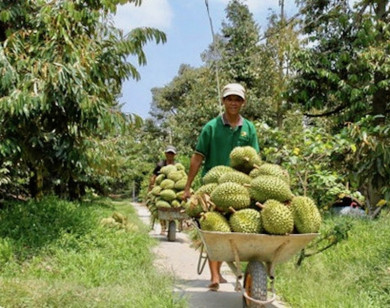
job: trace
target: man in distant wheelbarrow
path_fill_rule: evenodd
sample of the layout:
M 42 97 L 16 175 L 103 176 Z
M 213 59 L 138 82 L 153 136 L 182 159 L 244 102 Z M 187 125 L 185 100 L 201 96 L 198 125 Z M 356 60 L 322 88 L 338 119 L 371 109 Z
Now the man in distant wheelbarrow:
M 149 181 L 149 185 L 148 190 L 149 192 L 153 187 L 155 183 L 156 178 L 159 174 L 161 168 L 167 165 L 174 165 L 175 163 L 175 156 L 177 152 L 176 148 L 172 145 L 168 145 L 165 150 L 165 160 L 162 160 L 157 163 L 152 173 L 152 175 Z M 165 220 L 160 220 L 161 230 L 161 234 L 164 234 L 166 231 L 166 224 Z
M 211 120 L 203 127 L 196 146 L 195 151 L 191 158 L 190 168 L 183 198 L 188 199 L 191 195 L 190 190 L 192 183 L 202 164 L 204 162 L 202 173 L 202 177 L 213 167 L 219 165 L 230 165 L 230 160 L 229 156 L 234 147 L 241 146 L 251 146 L 259 152 L 258 138 L 255 127 L 252 122 L 242 117 L 240 112 L 246 101 L 245 94 L 245 88 L 241 85 L 237 83 L 230 83 L 225 86 L 222 91 L 222 99 L 224 107 L 224 113 Z M 208 288 L 213 291 L 217 291 L 219 287 L 219 283 L 224 283 L 227 281 L 221 275 L 220 270 L 222 262 L 209 260 L 209 264 L 211 275 L 211 282 Z

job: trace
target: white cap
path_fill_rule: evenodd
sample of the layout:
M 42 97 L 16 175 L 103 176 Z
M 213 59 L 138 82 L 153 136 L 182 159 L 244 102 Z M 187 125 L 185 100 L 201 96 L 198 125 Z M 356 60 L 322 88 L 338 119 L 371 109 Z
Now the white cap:
M 170 152 L 174 154 L 178 153 L 177 152 L 175 147 L 170 145 L 168 145 L 165 150 L 165 153 L 169 153 Z
M 245 100 L 245 90 L 243 86 L 237 83 L 230 83 L 225 86 L 222 91 L 224 93 L 222 94 L 223 98 L 224 98 L 230 95 L 236 95 L 240 97 L 244 100 Z

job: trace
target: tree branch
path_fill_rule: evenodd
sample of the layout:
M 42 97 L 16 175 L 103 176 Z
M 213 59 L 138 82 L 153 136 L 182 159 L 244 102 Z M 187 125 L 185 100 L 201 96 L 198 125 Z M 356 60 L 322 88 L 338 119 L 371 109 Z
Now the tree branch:
M 312 117 L 312 118 L 317 117 L 329 116 L 339 112 L 347 107 L 347 106 L 348 105 L 344 104 L 337 107 L 337 108 L 332 111 L 327 112 L 319 114 L 314 114 L 304 113 L 305 116 Z

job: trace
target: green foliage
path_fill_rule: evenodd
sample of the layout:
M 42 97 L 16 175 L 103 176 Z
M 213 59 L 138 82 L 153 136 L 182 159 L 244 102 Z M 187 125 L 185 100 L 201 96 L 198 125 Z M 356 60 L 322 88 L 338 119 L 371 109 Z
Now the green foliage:
M 389 177 L 385 170 L 389 163 L 387 150 L 380 150 L 387 147 L 384 133 L 388 131 L 388 118 L 390 103 L 390 61 L 388 45 L 390 30 L 388 17 L 389 9 L 387 1 L 364 1 L 358 2 L 350 9 L 344 1 L 299 1 L 302 7 L 304 31 L 311 45 L 297 51 L 293 62 L 296 75 L 292 81 L 289 96 L 292 101 L 300 103 L 311 117 L 331 117 L 329 122 L 334 133 L 342 133 L 356 149 L 353 154 L 346 154 L 353 159 L 346 158 L 346 162 L 351 171 L 350 178 L 355 177 L 360 189 L 364 189 L 368 203 L 374 204 L 385 195 L 385 199 L 389 198 L 386 182 Z M 371 146 L 365 143 L 366 135 L 372 138 Z M 356 127 L 359 128 L 350 130 L 347 126 Z M 357 158 L 358 164 L 354 163 Z
M 166 139 L 172 135 L 172 143 L 181 148 L 186 153 L 191 153 L 196 144 L 196 136 L 198 136 L 203 125 L 209 120 L 217 115 L 219 111 L 217 88 L 209 86 L 217 83 L 208 68 L 199 68 L 195 69 L 184 65 L 180 67 L 179 74 L 169 84 L 162 88 L 157 88 L 153 89 L 153 95 L 152 114 L 158 124 L 160 135 Z
M 309 258 L 299 268 L 295 267 L 295 258 L 286 263 L 276 266 L 276 285 L 283 300 L 293 307 L 343 307 L 380 307 L 390 305 L 389 294 L 390 284 L 388 262 L 390 255 L 390 246 L 388 241 L 384 240 L 384 234 L 389 234 L 390 228 L 388 222 L 389 214 L 384 214 L 377 220 L 369 220 L 346 217 L 334 217 L 325 220 L 323 225 L 325 229 L 335 225 L 345 225 L 349 224 L 353 227 L 348 231 L 348 239 L 341 242 L 331 248 Z
M 0 236 L 7 239 L 13 244 L 15 258 L 22 262 L 27 258 L 29 258 L 43 248 L 58 240 L 62 236 L 71 234 L 76 239 L 88 233 L 95 225 L 94 221 L 96 218 L 88 208 L 79 204 L 59 200 L 54 197 L 46 197 L 40 202 L 30 201 L 25 203 L 21 202 L 12 202 L 6 203 L 5 208 L 0 211 Z
M 323 252 L 328 249 L 340 243 L 345 240 L 348 240 L 349 233 L 352 227 L 352 221 L 346 221 L 334 222 L 328 219 L 327 223 L 322 226 L 319 237 L 312 242 L 307 245 L 301 252 L 297 261 L 297 266 L 301 266 L 303 261 L 307 258 L 318 254 Z
M 57 180 L 64 188 L 70 182 L 83 181 L 89 161 L 85 154 L 88 147 L 86 138 L 101 138 L 103 133 L 118 125 L 126 126 L 127 119 L 119 110 L 117 100 L 123 81 L 127 78 L 140 78 L 134 66 L 126 61 L 127 56 L 134 55 L 142 66 L 146 61 L 142 48 L 148 41 L 166 42 L 165 33 L 151 28 L 135 29 L 125 35 L 108 22 L 109 14 L 116 10 L 116 4 L 124 1 L 72 1 L 50 2 L 37 0 L 1 3 L 0 9 L 6 9 L 0 17 L 0 69 L 2 78 L 0 80 L 0 114 L 2 151 L 18 168 L 30 171 L 33 177 L 30 182 L 31 192 L 33 196 L 42 194 L 44 185 L 47 189 Z M 127 1 L 139 5 L 141 1 Z M 6 22 L 12 17 L 13 23 Z M 74 190 L 70 185 L 67 189 Z
M 348 138 L 353 146 L 349 152 L 344 146 L 344 160 L 350 172 L 350 178 L 354 179 L 359 187 L 363 187 L 366 195 L 369 196 L 369 204 L 367 204 L 370 210 L 374 208 L 380 199 L 390 200 L 390 188 L 387 181 L 390 177 L 390 171 L 389 167 L 390 161 L 390 148 L 389 139 L 390 127 L 388 121 L 381 125 L 375 125 L 376 120 L 375 117 L 367 116 L 359 121 L 345 128 L 341 135 L 346 139 Z
M 40 202 L 18 203 L 7 203 L 6 208 L 0 211 L 0 274 L 0 306 L 9 307 L 27 306 L 32 307 L 94 307 L 98 306 L 113 307 L 129 307 L 135 305 L 139 307 L 184 307 L 184 303 L 171 293 L 173 278 L 167 275 L 163 276 L 154 269 L 151 248 L 156 243 L 148 236 L 146 226 L 139 221 L 127 199 L 114 202 L 108 199 L 93 200 L 82 203 L 65 202 L 52 197 L 45 198 Z M 112 227 L 99 224 L 102 219 L 113 216 L 115 213 L 124 217 L 132 228 L 125 229 Z
M 311 125 L 302 128 L 302 123 L 304 120 L 300 114 L 290 114 L 289 122 L 286 122 L 287 130 L 281 130 L 277 128 L 272 128 L 264 123 L 258 122 L 256 125 L 261 133 L 259 136 L 259 140 L 261 152 L 265 161 L 273 163 L 278 163 L 286 168 L 291 176 L 291 185 L 292 189 L 295 194 L 309 196 L 316 200 L 319 207 L 325 207 L 336 200 L 338 193 L 354 192 L 357 188 L 354 182 L 348 186 L 345 179 L 349 171 L 345 169 L 340 169 L 338 165 L 334 165 L 332 162 L 336 154 L 341 153 L 346 149 L 353 149 L 354 145 L 341 136 L 328 134 L 324 127 L 318 127 Z

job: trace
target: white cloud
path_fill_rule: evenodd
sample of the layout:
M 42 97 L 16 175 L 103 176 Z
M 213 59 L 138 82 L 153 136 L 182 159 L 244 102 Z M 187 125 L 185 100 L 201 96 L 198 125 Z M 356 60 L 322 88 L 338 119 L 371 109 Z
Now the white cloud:
M 135 6 L 132 4 L 118 5 L 117 12 L 114 18 L 115 26 L 124 30 L 124 32 L 128 32 L 133 28 L 146 26 L 158 28 L 160 30 L 167 30 L 171 26 L 171 22 L 173 17 L 173 13 L 172 9 L 167 0 L 144 0 L 140 6 Z
M 268 10 L 268 8 L 272 8 L 273 9 L 277 8 L 279 4 L 279 0 L 246 0 L 242 1 L 247 5 L 249 9 L 252 13 L 256 13 Z M 226 5 L 231 1 L 229 0 L 217 0 L 220 2 Z

